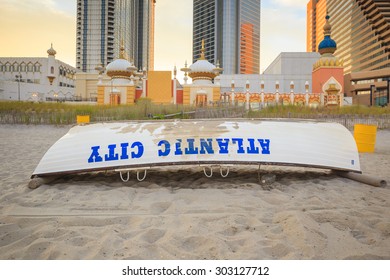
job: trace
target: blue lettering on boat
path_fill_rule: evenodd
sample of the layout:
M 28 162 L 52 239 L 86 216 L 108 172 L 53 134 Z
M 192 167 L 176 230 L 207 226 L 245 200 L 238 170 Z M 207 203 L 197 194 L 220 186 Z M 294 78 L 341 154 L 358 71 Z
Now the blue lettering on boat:
M 121 147 L 120 151 L 121 153 L 119 158 L 119 154 L 116 151 L 117 145 L 115 144 L 111 144 L 107 145 L 108 153 L 104 154 L 104 161 L 112 161 L 125 160 L 129 159 L 128 149 L 129 143 L 120 143 L 120 147 Z M 142 157 L 144 153 L 144 147 L 142 143 L 137 141 L 130 146 L 131 150 L 131 152 L 130 157 L 133 159 Z M 92 151 L 90 156 L 88 159 L 88 163 L 101 162 L 103 161 L 103 157 L 100 154 L 99 149 L 100 151 L 100 146 L 92 146 L 91 149 Z
M 258 154 L 267 155 L 271 154 L 270 145 L 270 139 L 240 138 L 205 138 L 196 139 L 194 138 L 189 138 L 185 139 L 177 139 L 174 141 L 169 141 L 164 139 L 159 141 L 156 148 L 157 152 L 156 157 L 166 157 L 168 156 L 179 157 L 183 155 L 197 155 L 216 154 L 225 155 L 230 153 L 235 154 L 244 154 L 253 155 Z M 88 163 L 125 160 L 141 158 L 144 154 L 145 150 L 144 144 L 138 141 L 136 141 L 130 144 L 130 143 L 109 144 L 104 155 L 100 155 L 101 146 L 91 146 L 91 153 L 88 159 Z

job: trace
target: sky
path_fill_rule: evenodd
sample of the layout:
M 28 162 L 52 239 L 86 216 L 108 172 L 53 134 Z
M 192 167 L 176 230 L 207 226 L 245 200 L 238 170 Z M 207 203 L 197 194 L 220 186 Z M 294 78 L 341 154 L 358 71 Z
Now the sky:
M 75 67 L 76 62 L 76 0 L 0 0 L 0 57 L 46 57 L 51 44 L 57 52 L 56 58 Z M 261 73 L 282 52 L 304 52 L 306 48 L 306 5 L 309 0 L 261 0 L 261 54 L 260 63 Z M 191 64 L 192 56 L 192 0 L 157 0 L 156 7 L 155 36 L 155 70 L 172 70 L 175 64 L 179 70 L 183 66 L 186 60 Z

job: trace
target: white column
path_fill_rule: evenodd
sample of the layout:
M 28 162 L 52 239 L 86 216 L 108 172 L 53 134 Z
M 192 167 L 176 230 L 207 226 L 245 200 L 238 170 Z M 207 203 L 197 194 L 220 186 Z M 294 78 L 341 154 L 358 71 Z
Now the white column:
M 292 80 L 290 83 L 290 102 L 293 106 L 294 102 L 294 83 Z

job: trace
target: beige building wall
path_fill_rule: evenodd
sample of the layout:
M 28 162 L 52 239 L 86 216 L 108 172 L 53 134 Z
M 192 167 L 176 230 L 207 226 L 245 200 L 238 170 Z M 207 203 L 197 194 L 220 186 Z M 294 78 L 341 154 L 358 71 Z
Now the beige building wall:
M 104 94 L 105 90 L 104 86 L 98 86 L 98 88 L 97 101 L 98 105 L 103 105 L 104 103 Z
M 183 105 L 195 105 L 196 101 L 196 98 L 198 94 L 206 94 L 207 96 L 207 103 L 210 104 L 210 102 L 216 102 L 220 100 L 220 86 L 214 85 L 215 84 L 209 85 L 196 85 L 193 84 L 189 85 L 184 85 L 183 88 Z
M 135 86 L 127 86 L 126 89 L 126 98 L 127 96 L 126 104 L 130 104 L 132 105 L 134 104 L 135 96 Z
M 79 72 L 81 73 L 76 73 L 75 78 L 75 96 L 80 98 L 84 100 L 96 100 L 98 96 L 98 73 L 87 73 Z M 109 83 L 110 79 L 107 75 L 102 75 L 102 82 L 105 83 Z
M 213 102 L 216 102 L 220 100 L 220 96 L 221 88 L 219 87 L 215 87 L 213 90 Z
M 147 97 L 152 100 L 153 103 L 168 104 L 172 103 L 172 84 L 171 71 L 148 71 L 147 93 Z
M 186 85 L 187 86 L 183 86 L 183 105 L 190 105 L 190 86 Z

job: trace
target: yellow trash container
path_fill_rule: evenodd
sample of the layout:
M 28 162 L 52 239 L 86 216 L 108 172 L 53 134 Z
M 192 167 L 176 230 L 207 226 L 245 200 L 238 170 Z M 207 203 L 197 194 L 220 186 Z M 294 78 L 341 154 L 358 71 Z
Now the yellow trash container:
M 88 115 L 77 115 L 77 124 L 89 123 L 90 121 L 90 116 Z
M 354 127 L 354 137 L 357 144 L 358 152 L 374 152 L 375 148 L 376 137 L 377 127 L 376 125 L 371 125 L 355 124 Z

